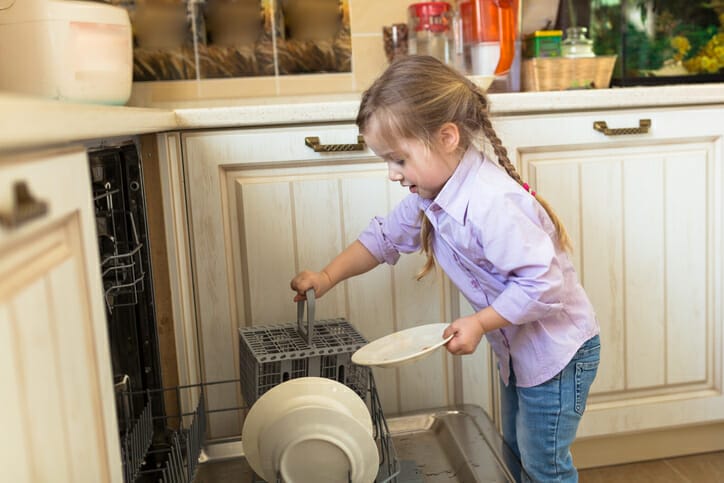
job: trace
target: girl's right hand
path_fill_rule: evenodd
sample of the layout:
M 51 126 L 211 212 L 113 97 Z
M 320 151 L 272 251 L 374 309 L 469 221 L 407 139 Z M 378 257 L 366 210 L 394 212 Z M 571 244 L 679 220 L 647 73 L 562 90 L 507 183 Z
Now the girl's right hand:
M 291 289 L 297 292 L 297 294 L 294 298 L 295 303 L 306 299 L 306 292 L 310 289 L 314 289 L 316 298 L 320 298 L 333 287 L 333 284 L 326 272 L 303 271 L 294 277 L 290 283 Z

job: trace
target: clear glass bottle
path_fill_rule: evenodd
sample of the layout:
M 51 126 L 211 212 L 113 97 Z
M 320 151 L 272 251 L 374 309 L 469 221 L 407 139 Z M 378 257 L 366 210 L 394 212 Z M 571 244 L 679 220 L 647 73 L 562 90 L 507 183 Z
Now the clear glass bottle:
M 595 57 L 593 50 L 593 42 L 586 37 L 587 28 L 583 27 L 570 27 L 566 29 L 566 39 L 562 41 L 561 48 L 561 53 L 563 57 Z
M 408 20 L 410 40 L 410 54 L 431 55 L 446 63 L 452 63 L 453 51 L 451 25 L 451 6 L 446 2 L 423 2 L 413 4 L 408 7 Z

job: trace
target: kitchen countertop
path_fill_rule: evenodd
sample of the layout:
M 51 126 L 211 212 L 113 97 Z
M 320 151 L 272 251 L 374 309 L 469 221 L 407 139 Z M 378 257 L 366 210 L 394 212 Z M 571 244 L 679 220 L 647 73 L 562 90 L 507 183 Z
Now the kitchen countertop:
M 66 103 L 4 93 L 0 93 L 0 151 L 21 149 L 120 136 L 173 130 L 294 124 L 317 122 L 352 122 L 356 116 L 360 94 L 348 94 L 259 98 L 249 98 L 162 103 L 147 107 L 106 106 Z M 554 92 L 533 92 L 490 95 L 492 113 L 497 116 L 594 110 L 602 110 L 711 104 L 724 104 L 724 84 L 690 84 L 686 85 Z
M 69 103 L 0 92 L 0 151 L 5 151 L 48 146 L 80 141 L 135 134 L 173 130 L 177 128 L 176 114 L 170 109 L 127 107 Z
M 353 121 L 356 117 L 360 94 L 347 95 L 284 97 L 265 99 L 243 99 L 199 102 L 195 101 L 157 105 L 175 109 L 179 126 L 184 129 L 230 127 L 316 122 Z M 591 90 L 494 94 L 489 95 L 492 113 L 497 116 L 578 111 L 583 110 L 601 110 L 705 104 L 724 104 L 724 84 L 700 84 L 671 86 L 619 88 Z

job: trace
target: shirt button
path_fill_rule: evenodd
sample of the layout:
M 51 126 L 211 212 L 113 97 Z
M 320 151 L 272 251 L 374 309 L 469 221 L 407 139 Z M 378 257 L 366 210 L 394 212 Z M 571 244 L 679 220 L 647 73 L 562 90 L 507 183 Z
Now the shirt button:
M 435 204 L 434 203 L 431 207 L 431 209 L 433 212 L 437 212 L 441 210 L 441 207 L 439 205 Z

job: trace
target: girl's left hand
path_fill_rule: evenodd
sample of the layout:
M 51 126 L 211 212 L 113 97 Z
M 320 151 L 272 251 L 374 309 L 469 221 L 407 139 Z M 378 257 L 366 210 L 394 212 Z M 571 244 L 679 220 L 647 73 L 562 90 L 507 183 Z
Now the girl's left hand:
M 464 317 L 457 319 L 446 328 L 443 334 L 443 339 L 454 333 L 456 335 L 446 344 L 446 348 L 451 354 L 458 355 L 472 354 L 475 350 L 480 342 L 484 331 L 474 314 L 473 316 Z

